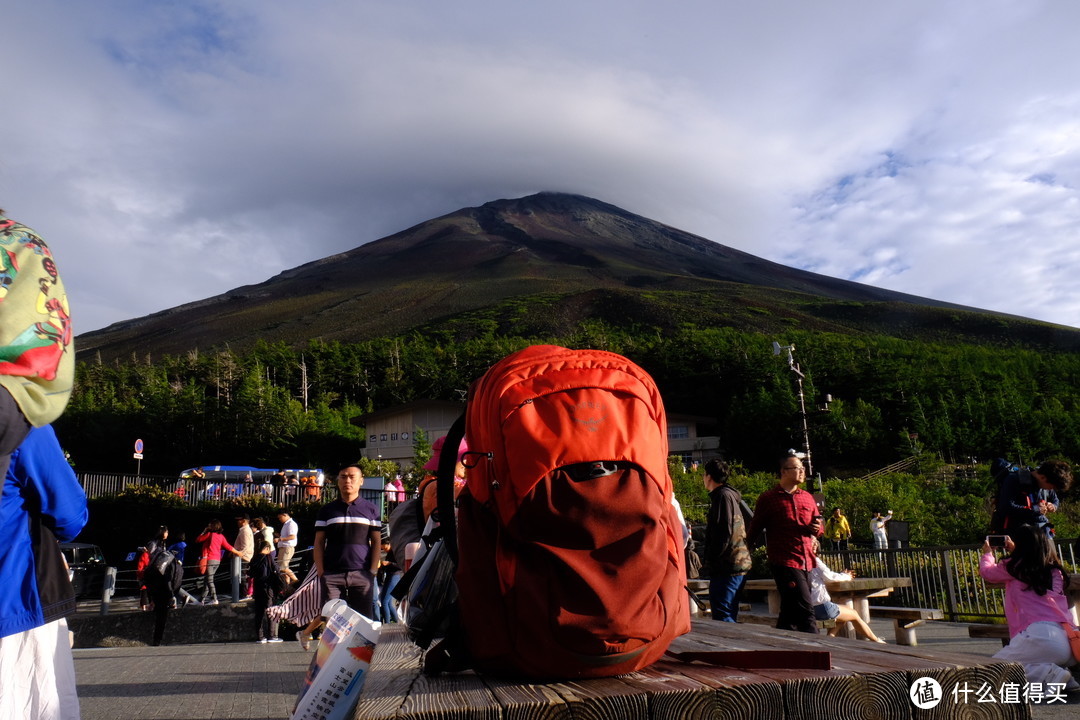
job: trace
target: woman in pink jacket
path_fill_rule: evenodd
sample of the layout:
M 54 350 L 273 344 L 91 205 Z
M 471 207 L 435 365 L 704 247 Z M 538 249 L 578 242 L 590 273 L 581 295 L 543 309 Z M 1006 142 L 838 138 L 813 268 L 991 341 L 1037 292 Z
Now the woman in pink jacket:
M 1077 662 L 1069 642 L 1068 629 L 1076 629 L 1065 593 L 1068 578 L 1058 558 L 1053 542 L 1045 532 L 1030 525 L 1023 525 L 1012 530 L 1012 537 L 1005 540 L 1008 556 L 997 562 L 988 541 L 984 541 L 980 563 L 980 574 L 987 582 L 1005 584 L 1005 611 L 1010 633 L 1010 644 L 996 654 L 995 658 L 1023 664 L 1029 683 L 1060 684 L 1069 692 L 1080 688 L 1068 669 Z
M 242 554 L 234 548 L 224 537 L 220 520 L 215 519 L 210 521 L 205 529 L 196 539 L 202 546 L 200 560 L 200 570 L 205 562 L 206 568 L 203 575 L 203 582 L 201 602 L 205 604 L 218 605 L 216 589 L 214 578 L 220 564 L 224 548 L 238 557 Z M 207 597 L 211 597 L 211 601 L 207 603 Z

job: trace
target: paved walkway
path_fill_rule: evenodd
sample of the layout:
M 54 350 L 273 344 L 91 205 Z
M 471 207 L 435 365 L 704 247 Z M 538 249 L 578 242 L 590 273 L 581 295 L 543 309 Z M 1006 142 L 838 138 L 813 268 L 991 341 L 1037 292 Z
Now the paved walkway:
M 295 642 L 262 645 L 250 642 L 239 643 L 80 649 L 73 651 L 83 720 L 215 720 L 223 717 L 238 720 L 288 720 L 311 656 L 300 650 Z M 919 648 L 967 653 L 988 657 L 1001 648 L 999 640 L 968 638 L 966 625 L 931 621 L 918 629 Z M 1037 720 L 1072 720 L 1080 715 L 1080 693 L 1072 693 L 1067 704 L 1031 705 L 1032 717 Z M 891 622 L 873 621 L 874 632 L 893 642 Z
M 263 644 L 243 643 L 78 649 L 74 650 L 78 692 L 83 720 L 207 720 L 225 718 L 244 720 L 288 720 L 311 658 L 294 642 Z

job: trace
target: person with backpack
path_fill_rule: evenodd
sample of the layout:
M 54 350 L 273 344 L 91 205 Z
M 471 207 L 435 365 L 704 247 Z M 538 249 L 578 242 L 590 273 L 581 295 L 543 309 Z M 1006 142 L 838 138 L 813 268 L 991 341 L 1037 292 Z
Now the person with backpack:
M 852 534 L 851 528 L 848 520 L 841 507 L 834 507 L 830 516 L 825 523 L 824 535 L 830 541 L 833 552 L 847 552 L 849 548 L 849 540 Z
M 150 595 L 150 591 L 146 581 L 145 573 L 150 563 L 151 556 L 160 548 L 166 548 L 165 541 L 168 533 L 166 526 L 160 526 L 155 537 L 139 548 L 136 564 L 136 578 L 140 584 L 140 610 L 147 611 L 153 609 L 153 601 Z
M 982 546 L 979 569 L 980 575 L 988 582 L 1005 584 L 1005 610 L 1010 636 L 1009 644 L 993 656 L 997 659 L 1022 664 L 1029 683 L 1064 684 L 1064 689 L 1071 692 L 1080 688 L 1068 669 L 1080 662 L 1080 635 L 1071 615 L 1069 601 L 1065 593 L 1070 580 L 1059 559 L 1053 542 L 1043 529 L 1027 524 L 1014 527 L 1005 541 L 1006 557 L 998 562 L 987 539 Z
M 777 486 L 759 495 L 747 535 L 753 539 L 766 532 L 767 557 L 780 598 L 780 610 L 776 628 L 817 634 L 818 629 L 812 605 L 809 573 L 817 565 L 812 541 L 823 533 L 823 522 L 813 496 L 801 487 L 807 482 L 802 458 L 790 452 L 780 463 L 780 478 Z
M 187 542 L 186 544 L 186 533 L 182 531 L 177 536 L 176 542 L 168 546 L 168 549 L 175 557 L 182 570 L 186 557 Z M 178 605 L 181 598 L 185 607 L 191 602 L 200 603 L 192 594 L 182 587 L 182 581 L 181 586 L 178 588 L 173 603 L 174 608 Z
M 274 604 L 276 594 L 282 590 L 283 584 L 271 556 L 272 545 L 261 534 L 254 537 L 253 557 L 249 565 L 249 574 L 253 581 L 253 611 L 255 619 L 257 637 L 260 644 L 283 642 L 278 636 L 278 620 L 267 613 L 267 609 Z
M 74 591 L 57 542 L 72 542 L 88 521 L 87 497 L 64 455 L 51 426 L 31 429 L 21 444 L 12 453 L 0 496 L 0 590 L 0 718 L 26 718 L 28 708 L 38 708 L 41 717 L 79 717 L 79 707 L 74 666 L 66 617 L 76 611 Z
M 992 534 L 1010 534 L 1011 529 L 1026 524 L 1035 525 L 1051 535 L 1053 526 L 1046 515 L 1056 512 L 1060 506 L 1059 494 L 1063 494 L 1070 489 L 1073 479 L 1071 467 L 1062 460 L 1047 460 L 1034 470 L 1013 466 L 1003 459 L 999 458 L 991 462 L 991 475 L 998 482 L 994 511 L 991 522 Z
M 154 539 L 148 541 L 140 558 L 137 570 L 137 576 L 143 583 L 152 605 L 155 618 L 152 646 L 157 646 L 161 644 L 169 613 L 175 600 L 175 596 L 182 578 L 182 566 L 179 566 L 174 555 L 167 548 L 168 528 L 161 525 Z
M 752 564 L 750 553 L 747 543 L 746 527 L 749 517 L 744 513 L 741 495 L 728 484 L 730 469 L 726 463 L 713 459 L 704 464 L 704 483 L 711 499 L 707 518 L 705 548 L 705 559 L 710 573 L 709 598 L 713 620 L 737 622 L 739 607 L 739 596 Z

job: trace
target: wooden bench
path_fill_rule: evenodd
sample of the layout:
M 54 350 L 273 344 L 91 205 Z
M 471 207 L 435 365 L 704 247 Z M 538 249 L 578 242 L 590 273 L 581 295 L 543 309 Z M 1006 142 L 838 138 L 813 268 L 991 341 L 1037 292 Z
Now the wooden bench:
M 969 624 L 968 629 L 969 637 L 974 638 L 989 638 L 1000 639 L 1003 646 L 1008 645 L 1010 638 L 1008 626 L 1004 624 Z
M 916 628 L 922 625 L 929 620 L 944 620 L 944 613 L 938 608 L 910 608 L 900 607 L 870 606 L 869 610 L 871 617 L 884 618 L 893 620 L 896 645 L 917 646 Z
M 985 657 L 952 653 L 939 646 L 931 650 L 854 642 L 737 623 L 697 620 L 691 632 L 675 640 L 671 648 L 676 652 L 717 651 L 829 651 L 832 670 L 728 667 L 663 659 L 647 668 L 620 677 L 539 682 L 494 677 L 469 671 L 429 678 L 421 673 L 421 651 L 409 642 L 401 624 L 384 625 L 356 708 L 350 717 L 372 720 L 503 720 L 572 718 L 632 718 L 643 720 L 750 717 L 759 720 L 788 720 L 830 717 L 914 718 L 909 692 L 915 679 L 931 677 L 942 683 L 945 710 L 934 717 L 949 717 L 953 706 L 950 688 L 966 685 L 977 689 L 984 684 L 994 688 L 1025 682 L 1022 666 Z M 977 705 L 978 717 L 984 720 L 1013 720 L 1029 717 L 1027 705 L 996 702 Z M 975 705 L 967 705 L 968 716 L 974 717 Z

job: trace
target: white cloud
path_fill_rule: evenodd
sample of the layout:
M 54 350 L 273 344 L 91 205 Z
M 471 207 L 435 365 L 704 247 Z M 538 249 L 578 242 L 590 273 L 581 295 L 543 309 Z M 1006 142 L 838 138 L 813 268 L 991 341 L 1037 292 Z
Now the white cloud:
M 329 0 L 303 4 L 242 0 L 170 3 L 106 0 L 89 5 L 42 0 L 8 12 L 10 55 L 22 59 L 5 77 L 9 101 L 0 138 L 0 205 L 42 232 L 59 257 L 79 331 L 206 297 L 399 230 L 458 207 L 549 189 L 583 193 L 770 259 L 944 300 L 1080 326 L 1080 297 L 1071 285 L 1078 267 L 1078 104 L 1073 33 L 1080 10 L 1064 3 L 970 0 L 953 3 L 769 2 L 750 4 L 554 1 L 529 7 L 475 0 L 456 3 Z
M 904 157 L 881 155 L 878 161 L 804 199 L 781 254 L 786 261 L 821 272 L 907 292 L 1010 313 L 1080 325 L 1080 287 L 1073 283 L 1080 259 L 1076 238 L 1080 232 L 1080 205 L 1075 188 L 1079 187 L 1080 125 L 1065 108 L 1080 106 L 1080 97 L 1037 100 L 995 118 L 1002 127 L 941 154 L 941 147 L 910 143 Z

